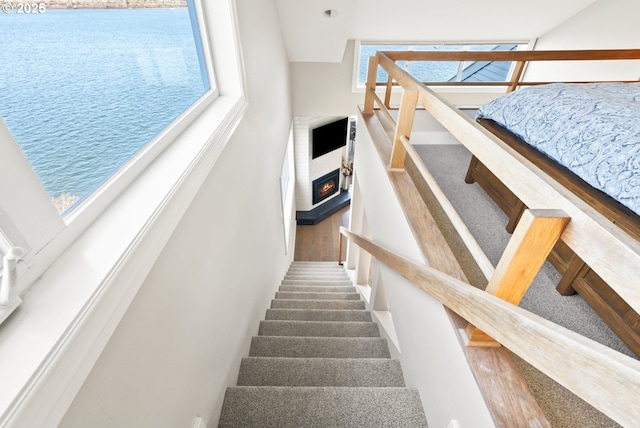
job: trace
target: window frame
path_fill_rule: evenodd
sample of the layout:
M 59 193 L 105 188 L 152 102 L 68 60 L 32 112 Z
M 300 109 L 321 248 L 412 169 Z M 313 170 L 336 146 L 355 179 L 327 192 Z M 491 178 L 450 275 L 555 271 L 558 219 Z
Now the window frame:
M 24 247 L 25 255 L 23 262 L 18 264 L 20 274 L 19 293 L 24 293 L 68 245 L 76 239 L 136 178 L 179 135 L 187 129 L 200 114 L 218 98 L 219 92 L 213 65 L 213 60 L 209 32 L 204 19 L 202 0 L 187 0 L 191 22 L 199 26 L 194 31 L 195 44 L 199 50 L 200 65 L 204 66 L 209 88 L 203 95 L 164 128 L 84 198 L 60 215 L 56 210 L 49 209 L 52 201 L 20 150 L 4 151 L 1 158 L 14 165 L 20 165 L 15 178 L 16 169 L 3 168 L 0 160 L 0 180 L 6 183 L 20 181 L 20 198 L 6 198 L 6 192 L 0 192 L 4 195 L 0 200 L 0 211 L 9 214 L 4 216 L 0 215 L 0 230 L 4 231 L 6 245 Z M 29 231 L 40 231 L 38 237 Z M 17 143 L 10 137 L 12 143 L 17 147 Z M 35 265 L 39 269 L 31 270 Z
M 37 260 L 26 275 L 19 277 L 22 304 L 0 328 L 0 378 L 4 379 L 0 393 L 0 426 L 57 426 L 115 330 L 173 232 L 213 168 L 241 120 L 248 105 L 245 96 L 241 53 L 236 21 L 235 0 L 195 0 L 205 48 L 216 71 L 216 98 L 204 97 L 163 134 L 168 140 L 163 150 L 155 144 L 145 148 L 156 156 L 152 160 L 140 161 L 137 176 L 125 169 L 131 176 L 129 183 L 114 179 L 112 185 L 105 185 L 85 207 L 71 212 L 72 219 L 65 219 L 63 228 L 37 254 Z

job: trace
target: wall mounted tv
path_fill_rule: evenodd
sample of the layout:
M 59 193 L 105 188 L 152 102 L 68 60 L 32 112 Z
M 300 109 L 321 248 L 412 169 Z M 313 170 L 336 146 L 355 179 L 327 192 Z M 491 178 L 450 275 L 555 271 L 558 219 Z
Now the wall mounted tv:
M 316 158 L 339 148 L 346 145 L 347 134 L 348 130 L 348 117 L 346 117 L 341 119 L 319 127 L 312 129 L 312 159 Z

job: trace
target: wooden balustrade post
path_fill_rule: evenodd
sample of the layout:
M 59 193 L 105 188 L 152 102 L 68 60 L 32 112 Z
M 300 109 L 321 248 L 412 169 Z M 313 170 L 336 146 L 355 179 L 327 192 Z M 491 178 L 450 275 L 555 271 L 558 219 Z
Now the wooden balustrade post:
M 517 306 L 570 220 L 568 216 L 561 210 L 535 210 L 525 210 L 487 286 L 485 291 Z M 469 341 L 468 346 L 500 346 L 496 341 L 481 330 L 469 323 L 466 330 Z
M 389 75 L 386 87 L 384 103 L 388 110 L 390 108 L 392 91 L 393 87 L 393 79 L 391 75 Z
M 343 265 L 342 258 L 343 240 L 343 235 L 340 231 L 339 233 L 339 250 L 338 261 L 338 265 L 342 266 Z
M 373 113 L 374 105 L 374 96 L 376 88 L 377 78 L 378 60 L 378 56 L 371 56 L 368 60 L 368 67 L 366 87 L 365 94 L 365 100 L 364 104 L 363 113 Z
M 518 88 L 517 87 L 519 83 L 527 61 L 517 61 L 515 65 L 511 80 L 506 92 L 511 92 Z
M 402 95 L 395 132 L 391 156 L 390 169 L 403 169 L 405 165 L 406 155 L 406 150 L 400 137 L 404 137 L 409 141 L 411 133 L 419 94 L 418 90 L 404 90 Z

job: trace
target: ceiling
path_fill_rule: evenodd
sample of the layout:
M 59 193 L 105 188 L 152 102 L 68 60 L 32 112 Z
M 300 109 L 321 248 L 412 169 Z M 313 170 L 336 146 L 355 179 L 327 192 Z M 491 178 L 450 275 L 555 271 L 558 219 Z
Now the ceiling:
M 280 22 L 290 62 L 341 62 L 347 41 L 351 39 L 370 41 L 426 41 L 431 42 L 454 41 L 528 41 L 545 33 L 598 0 L 539 0 L 533 1 L 511 0 L 276 0 Z M 325 13 L 328 9 L 335 11 L 335 16 L 327 17 Z

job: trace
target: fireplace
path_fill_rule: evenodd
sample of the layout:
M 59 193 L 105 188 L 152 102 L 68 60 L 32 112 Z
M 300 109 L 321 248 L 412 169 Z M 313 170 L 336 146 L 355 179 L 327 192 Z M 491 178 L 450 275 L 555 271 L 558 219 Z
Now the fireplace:
M 312 181 L 312 193 L 313 191 L 312 202 L 314 205 L 339 192 L 340 169 L 337 169 L 317 179 Z

